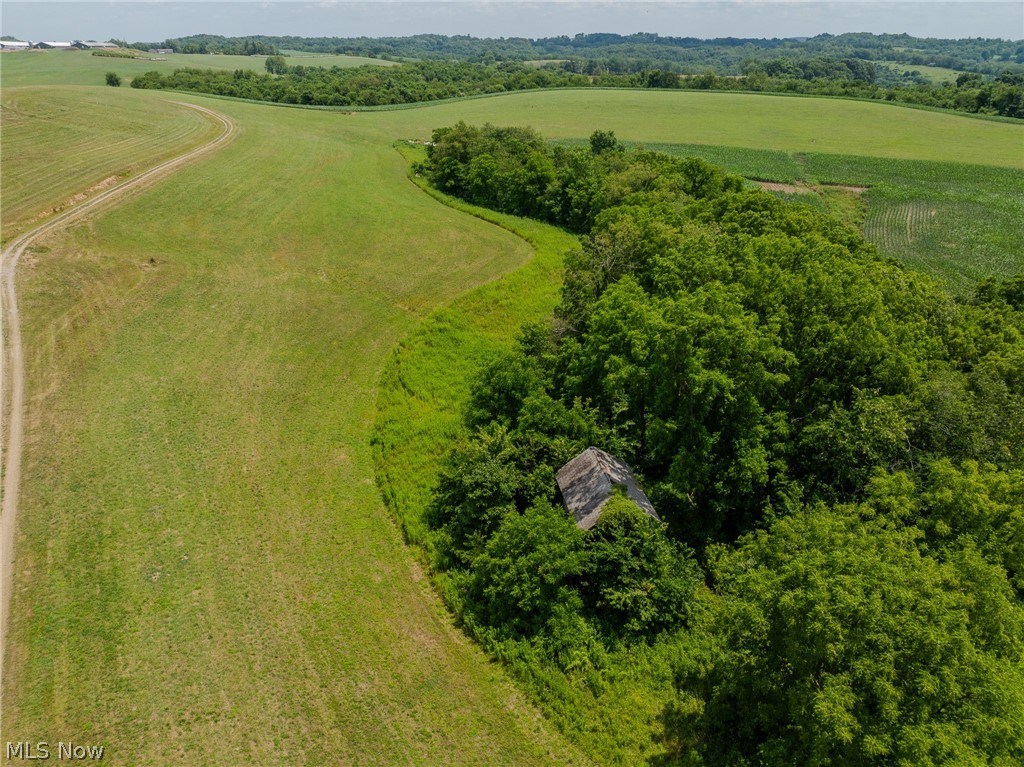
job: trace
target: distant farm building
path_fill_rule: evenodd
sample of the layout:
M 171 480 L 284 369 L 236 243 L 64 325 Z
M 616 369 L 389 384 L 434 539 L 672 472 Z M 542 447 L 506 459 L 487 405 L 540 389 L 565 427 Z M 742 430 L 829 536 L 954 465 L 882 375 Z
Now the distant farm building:
M 120 47 L 112 42 L 82 41 L 74 41 L 72 45 L 77 48 L 86 49 L 116 49 Z
M 152 48 L 147 51 L 152 54 L 174 54 L 174 49 L 170 48 Z
M 18 41 L 0 41 L 0 50 L 27 50 L 31 48 L 32 44 L 28 42 Z
M 74 48 L 71 42 L 42 41 L 34 44 L 32 48 L 41 49 L 59 49 L 70 50 Z
M 594 447 L 589 447 L 562 467 L 555 477 L 565 506 L 575 519 L 578 527 L 585 530 L 592 528 L 599 518 L 603 507 L 612 496 L 616 486 L 622 486 L 627 497 L 649 516 L 656 520 L 660 520 L 652 504 L 638 485 L 631 469 L 626 463 L 602 450 Z

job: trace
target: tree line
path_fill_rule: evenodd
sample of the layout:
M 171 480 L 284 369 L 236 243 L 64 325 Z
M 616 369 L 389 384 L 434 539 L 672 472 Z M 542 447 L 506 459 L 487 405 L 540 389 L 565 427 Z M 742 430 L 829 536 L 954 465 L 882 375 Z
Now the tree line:
M 682 88 L 698 89 L 786 93 L 862 98 L 925 106 L 981 114 L 988 114 L 1024 119 L 1024 74 L 1007 71 L 989 79 L 977 74 L 963 73 L 950 82 L 935 84 L 908 73 L 900 77 L 881 74 L 884 70 L 857 60 L 837 61 L 817 58 L 798 62 L 778 58 L 762 63 L 748 62 L 744 67 L 744 75 L 737 77 L 723 77 L 710 72 L 682 78 Z
M 203 34 L 179 38 L 172 38 L 159 42 L 136 42 L 129 44 L 125 43 L 122 47 L 129 47 L 141 50 L 147 50 L 155 48 L 169 48 L 176 53 L 189 54 L 255 55 L 278 55 L 278 49 L 271 40 L 263 36 L 229 37 Z
M 630 74 L 583 74 L 572 61 L 540 68 L 513 62 L 482 64 L 465 61 L 426 61 L 384 68 L 371 65 L 353 68 L 289 65 L 286 58 L 277 54 L 266 59 L 267 75 L 245 70 L 228 71 L 187 68 L 168 74 L 149 72 L 134 78 L 132 87 L 185 90 L 271 102 L 331 106 L 367 106 L 414 103 L 448 98 L 542 88 L 577 87 L 674 88 L 728 90 L 856 97 L 917 104 L 964 111 L 1024 118 L 1024 74 L 1006 73 L 990 81 L 979 75 L 963 74 L 954 82 L 936 86 L 922 82 L 889 86 L 874 83 L 879 70 L 872 64 L 856 59 L 839 60 L 816 57 L 796 62 L 785 59 L 770 59 L 762 63 L 747 62 L 743 76 L 719 76 L 712 72 L 682 77 L 668 70 L 653 68 Z
M 427 61 L 393 67 L 367 66 L 350 68 L 330 67 L 286 66 L 283 57 L 267 58 L 267 75 L 245 70 L 232 71 L 185 68 L 166 75 L 154 71 L 135 77 L 131 87 L 184 90 L 279 103 L 333 106 L 370 106 L 414 103 L 459 97 L 539 88 L 582 87 L 591 84 L 585 76 L 554 70 L 541 70 L 512 63 L 485 65 L 462 62 Z
M 588 147 L 549 146 L 534 130 L 460 124 L 435 130 L 421 172 L 440 190 L 506 213 L 541 218 L 582 234 L 580 248 L 567 254 L 561 302 L 549 321 L 520 329 L 515 347 L 481 370 L 464 415 L 466 429 L 444 463 L 430 514 L 432 563 L 463 626 L 500 657 L 528 659 L 557 697 L 560 683 L 600 690 L 624 677 L 646 680 L 649 668 L 671 667 L 671 694 L 661 713 L 655 763 L 666 765 L 762 765 L 1014 764 L 1024 760 L 1024 275 L 979 283 L 971 301 L 957 302 L 931 279 L 880 257 L 859 233 L 809 207 L 746 188 L 742 180 L 702 161 L 624 148 L 610 132 L 595 132 Z M 593 530 L 582 532 L 559 502 L 554 477 L 560 466 L 591 444 L 629 461 L 664 522 L 650 519 L 624 496 L 614 497 Z M 645 698 L 662 696 L 652 672 Z

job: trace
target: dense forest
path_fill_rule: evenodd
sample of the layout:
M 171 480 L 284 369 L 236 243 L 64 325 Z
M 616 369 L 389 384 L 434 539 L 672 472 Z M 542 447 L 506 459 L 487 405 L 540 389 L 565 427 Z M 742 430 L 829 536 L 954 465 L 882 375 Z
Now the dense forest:
M 585 694 L 651 700 L 671 687 L 649 756 L 661 765 L 1016 765 L 1024 762 L 1024 276 L 979 284 L 971 301 L 957 302 L 931 279 L 883 259 L 857 232 L 805 205 L 782 201 L 703 161 L 623 148 L 610 132 L 595 132 L 588 146 L 550 146 L 529 128 L 458 125 L 436 130 L 420 172 L 439 190 L 499 211 L 539 218 L 581 233 L 581 248 L 567 254 L 561 302 L 549 321 L 520 329 L 515 347 L 481 370 L 464 415 L 466 430 L 446 458 L 429 516 L 431 564 L 460 623 L 497 657 L 526 668 L 547 702 Z M 655 521 L 624 495 L 613 495 L 593 528 L 581 530 L 560 502 L 554 475 L 588 445 L 599 447 L 630 463 L 661 518 Z M 630 720 L 630 707 L 596 705 L 590 727 L 623 734 L 651 724 Z
M 991 80 L 976 74 L 961 74 L 956 81 L 937 86 L 889 76 L 888 85 L 880 80 L 878 66 L 859 59 L 834 59 L 818 56 L 796 61 L 779 57 L 745 64 L 742 76 L 719 76 L 710 71 L 700 75 L 681 76 L 666 69 L 646 69 L 630 74 L 578 72 L 573 61 L 539 68 L 512 61 L 486 64 L 463 61 L 423 61 L 385 68 L 370 65 L 356 68 L 289 66 L 287 58 L 277 55 L 268 57 L 264 76 L 246 69 L 238 71 L 182 69 L 166 75 L 151 71 L 132 80 L 132 87 L 185 90 L 271 102 L 331 106 L 367 106 L 414 103 L 440 99 L 541 88 L 570 87 L 676 88 L 750 91 L 871 98 L 1024 119 L 1024 74 L 1004 73 Z

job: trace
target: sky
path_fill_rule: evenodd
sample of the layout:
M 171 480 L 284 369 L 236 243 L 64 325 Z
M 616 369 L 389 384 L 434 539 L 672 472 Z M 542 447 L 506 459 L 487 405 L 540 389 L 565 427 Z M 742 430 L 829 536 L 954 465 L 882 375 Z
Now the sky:
M 11 2 L 0 2 L 0 33 L 30 40 L 117 39 L 153 42 L 192 34 L 332 36 L 402 36 L 424 33 L 473 35 L 479 37 L 543 37 L 594 32 L 654 32 L 664 35 L 699 37 L 794 37 L 843 32 L 906 33 L 921 37 L 996 37 L 1017 40 L 1024 39 L 1024 2 L 987 2 L 983 0 L 886 2 L 862 0 L 796 1 L 758 0 L 708 0 L 647 2 L 643 0 L 564 0 L 560 2 L 507 2 L 500 0 L 460 0 L 455 2 L 370 0 L 361 2 L 278 0 L 267 2 L 216 2 L 151 0 L 147 2 L 42 0 Z

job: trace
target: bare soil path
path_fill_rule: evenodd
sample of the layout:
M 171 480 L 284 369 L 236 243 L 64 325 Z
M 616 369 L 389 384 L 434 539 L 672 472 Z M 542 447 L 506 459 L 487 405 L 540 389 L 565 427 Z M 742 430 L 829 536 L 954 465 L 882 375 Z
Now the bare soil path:
M 2 479 L 0 510 L 0 692 L 2 688 L 3 660 L 6 656 L 6 639 L 13 572 L 13 561 L 23 443 L 23 422 L 25 394 L 25 373 L 15 276 L 18 262 L 25 251 L 38 238 L 58 230 L 109 204 L 128 193 L 153 184 L 181 168 L 229 143 L 237 134 L 238 126 L 233 120 L 213 110 L 183 102 L 171 102 L 177 105 L 197 110 L 222 126 L 222 132 L 209 142 L 154 167 L 75 205 L 21 236 L 6 247 L 0 255 L 0 444 L 3 448 L 0 472 Z

